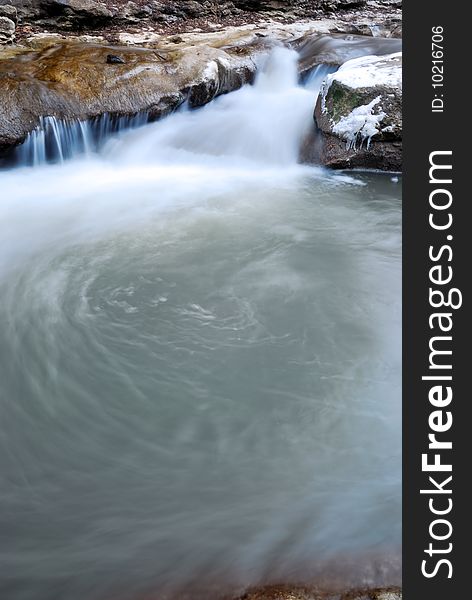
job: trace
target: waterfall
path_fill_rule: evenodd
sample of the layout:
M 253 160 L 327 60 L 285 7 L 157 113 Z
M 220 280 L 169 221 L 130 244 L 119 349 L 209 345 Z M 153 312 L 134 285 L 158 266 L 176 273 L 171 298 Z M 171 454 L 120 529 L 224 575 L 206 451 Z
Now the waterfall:
M 305 88 L 315 92 L 317 97 L 320 90 L 322 84 L 325 79 L 328 75 L 333 73 L 337 71 L 338 67 L 333 65 L 325 64 L 319 64 L 312 70 L 303 78 L 303 84 Z
M 37 166 L 47 163 L 59 163 L 78 155 L 97 152 L 111 135 L 129 129 L 141 126 L 148 122 L 148 114 L 143 112 L 135 115 L 128 115 L 118 116 L 107 114 L 87 120 L 67 120 L 59 119 L 54 116 L 41 117 L 38 126 L 29 134 L 24 142 L 15 151 L 13 160 L 17 164 L 24 166 Z
M 298 54 L 293 50 L 281 47 L 273 50 L 253 85 L 247 85 L 235 92 L 218 98 L 202 109 L 195 111 L 184 108 L 177 113 L 144 129 L 121 143 L 117 139 L 106 145 L 110 139 L 128 130 L 139 128 L 149 122 L 149 115 L 145 112 L 130 116 L 118 116 L 107 114 L 88 120 L 62 120 L 52 116 L 42 117 L 37 127 L 14 152 L 13 163 L 22 166 L 37 166 L 48 163 L 60 163 L 79 155 L 90 155 L 98 152 L 108 154 L 113 152 L 122 157 L 127 156 L 132 160 L 146 161 L 160 155 L 183 152 L 217 156 L 231 156 L 269 163 L 293 163 L 297 161 L 301 140 L 312 123 L 312 114 L 318 92 L 324 78 L 337 68 L 330 65 L 319 65 L 313 69 L 303 83 L 298 82 Z
M 293 50 L 281 47 L 273 50 L 252 85 L 247 85 L 235 92 L 221 96 L 206 106 L 195 111 L 184 109 L 163 120 L 110 142 L 104 149 L 104 154 L 126 163 L 144 164 L 156 161 L 181 161 L 197 160 L 213 166 L 240 163 L 269 166 L 278 165 L 292 165 L 297 164 L 302 141 L 313 126 L 313 112 L 317 95 L 316 86 L 321 84 L 320 77 L 325 71 L 320 68 L 308 86 L 300 85 L 298 78 L 298 54 Z

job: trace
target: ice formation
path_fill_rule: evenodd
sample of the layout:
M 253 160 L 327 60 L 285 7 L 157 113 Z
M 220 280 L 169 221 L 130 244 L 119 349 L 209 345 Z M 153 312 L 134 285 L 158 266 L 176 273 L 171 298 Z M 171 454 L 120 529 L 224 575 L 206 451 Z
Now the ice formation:
M 354 109 L 346 116 L 341 118 L 339 122 L 333 126 L 333 132 L 342 138 L 346 140 L 348 149 L 356 148 L 357 141 L 360 137 L 360 146 L 367 139 L 367 148 L 369 148 L 371 138 L 380 131 L 379 126 L 380 122 L 385 118 L 386 113 L 381 110 L 377 113 L 373 113 L 374 107 L 379 104 L 381 97 L 380 94 L 368 104 L 359 106 Z
M 398 52 L 385 56 L 365 56 L 350 60 L 343 64 L 337 72 L 331 76 L 331 81 L 335 79 L 339 82 L 351 88 L 362 88 L 376 86 L 401 87 L 402 83 L 402 76 L 401 61 L 402 53 Z
M 402 82 L 401 57 L 403 53 L 399 52 L 384 56 L 365 56 L 347 61 L 335 73 L 328 75 L 320 91 L 322 112 L 327 113 L 326 100 L 331 84 L 335 81 L 351 89 L 387 87 L 401 88 Z M 381 108 L 374 113 L 374 107 L 378 105 L 381 100 L 381 94 L 369 103 L 355 108 L 346 116 L 341 117 L 338 123 L 332 122 L 332 132 L 346 140 L 348 149 L 355 149 L 360 138 L 360 146 L 366 139 L 368 149 L 372 137 L 379 132 L 393 131 L 393 125 L 381 129 L 380 124 L 387 115 Z

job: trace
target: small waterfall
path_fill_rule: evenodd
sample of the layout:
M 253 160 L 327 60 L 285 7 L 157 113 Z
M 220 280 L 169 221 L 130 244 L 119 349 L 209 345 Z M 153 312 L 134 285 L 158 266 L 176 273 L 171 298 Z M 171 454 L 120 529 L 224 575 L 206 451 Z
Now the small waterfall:
M 16 153 L 17 162 L 22 165 L 35 166 L 49 162 L 61 162 L 74 155 L 91 152 L 94 145 L 92 139 L 91 124 L 86 121 L 62 121 L 53 116 L 41 117 L 38 127 L 30 134 L 22 145 L 17 148 Z
M 178 151 L 217 156 L 236 156 L 258 162 L 292 164 L 297 161 L 301 141 L 312 123 L 312 112 L 321 83 L 328 74 L 336 70 L 335 66 L 322 64 L 317 66 L 299 82 L 299 56 L 296 51 L 280 47 L 273 50 L 253 85 L 247 85 L 235 92 L 222 96 L 199 111 L 183 110 L 143 131 L 139 136 L 104 144 L 115 134 L 140 127 L 151 120 L 147 111 L 129 116 L 104 115 L 87 120 L 62 120 L 52 116 L 43 117 L 34 131 L 30 133 L 24 142 L 14 150 L 11 163 L 21 166 L 37 166 L 49 163 L 61 163 L 76 156 L 98 153 L 109 155 L 110 151 L 122 156 L 130 154 L 144 163 L 160 154 Z
M 299 84 L 298 53 L 291 49 L 278 47 L 271 52 L 253 85 L 248 85 L 230 94 L 222 95 L 206 106 L 194 111 L 182 110 L 137 132 L 133 132 L 110 142 L 104 149 L 103 154 L 126 164 L 144 164 L 158 161 L 177 162 L 198 160 L 209 165 L 232 166 L 237 162 L 251 166 L 295 165 L 298 161 L 301 144 L 312 126 L 317 93 L 314 88 L 310 89 Z
M 333 73 L 337 71 L 338 67 L 334 65 L 326 64 L 319 64 L 304 77 L 302 81 L 305 88 L 318 94 L 322 84 L 328 75 Z
M 87 120 L 62 120 L 52 116 L 42 117 L 37 127 L 31 132 L 23 143 L 15 149 L 13 163 L 24 166 L 36 166 L 47 163 L 61 163 L 75 156 L 97 152 L 112 134 L 141 126 L 147 123 L 149 119 L 147 113 L 143 112 L 134 115 L 118 116 L 107 114 Z

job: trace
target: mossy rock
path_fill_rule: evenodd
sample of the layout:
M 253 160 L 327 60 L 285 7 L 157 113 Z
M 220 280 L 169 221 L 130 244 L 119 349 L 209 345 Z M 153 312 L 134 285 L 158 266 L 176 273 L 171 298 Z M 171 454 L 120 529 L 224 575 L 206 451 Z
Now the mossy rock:
M 318 145 L 318 157 L 322 164 L 335 168 L 368 168 L 397 171 L 401 170 L 402 162 L 402 96 L 401 73 L 401 52 L 383 57 L 368 57 L 347 62 L 341 70 L 329 77 L 317 100 L 314 117 L 321 141 Z

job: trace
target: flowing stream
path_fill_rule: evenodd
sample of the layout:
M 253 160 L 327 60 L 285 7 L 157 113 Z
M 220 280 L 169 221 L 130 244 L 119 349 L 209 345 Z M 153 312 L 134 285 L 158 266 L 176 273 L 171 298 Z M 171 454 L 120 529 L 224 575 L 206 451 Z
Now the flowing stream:
M 25 166 L 0 172 L 0 474 L 0 565 L 4 587 L 0 595 L 7 600 L 158 600 L 175 597 L 208 600 L 253 584 L 302 581 L 330 585 L 398 583 L 401 530 L 401 414 L 400 410 L 401 232 L 400 184 L 389 174 L 337 173 L 296 163 L 300 144 L 311 125 L 317 82 L 312 78 L 304 87 L 297 83 L 297 54 L 289 49 L 276 49 L 253 86 L 247 86 L 195 112 L 183 110 L 162 120 L 114 135 L 100 149 L 82 144 L 77 156 L 47 165 L 38 147 L 28 150 Z

